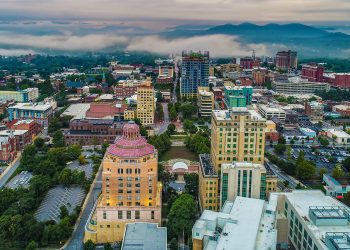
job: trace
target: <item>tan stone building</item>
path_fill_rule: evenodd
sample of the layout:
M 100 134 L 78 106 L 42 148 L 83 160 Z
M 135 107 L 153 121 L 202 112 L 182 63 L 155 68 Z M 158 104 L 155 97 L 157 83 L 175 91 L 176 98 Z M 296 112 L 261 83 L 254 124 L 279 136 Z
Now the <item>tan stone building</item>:
M 240 107 L 242 108 L 233 108 L 230 110 L 214 110 L 212 114 L 211 147 L 211 158 L 216 172 L 221 171 L 221 165 L 225 163 L 230 163 L 234 161 L 243 162 L 249 162 L 263 164 L 264 162 L 264 156 L 265 136 L 266 120 L 254 110 Z
M 143 125 L 149 125 L 154 124 L 155 108 L 155 101 L 154 97 L 155 93 L 154 89 L 151 85 L 151 84 L 150 80 L 146 80 L 143 84 L 137 87 L 137 108 L 136 112 L 137 116 L 140 120 Z
M 120 241 L 123 239 L 124 230 L 127 223 L 142 222 L 156 223 L 161 224 L 161 194 L 162 186 L 157 180 L 157 175 L 158 161 L 157 150 L 151 145 L 147 143 L 146 139 L 141 137 L 138 125 L 131 122 L 123 126 L 123 133 L 122 137 L 109 147 L 102 163 L 103 167 L 102 176 L 102 194 L 93 213 L 86 224 L 84 242 L 90 239 L 94 242 L 101 243 Z
M 199 114 L 203 117 L 210 117 L 213 109 L 214 109 L 214 101 L 215 103 L 214 97 L 214 93 L 209 90 L 209 87 L 198 87 L 198 97 L 197 95 Z

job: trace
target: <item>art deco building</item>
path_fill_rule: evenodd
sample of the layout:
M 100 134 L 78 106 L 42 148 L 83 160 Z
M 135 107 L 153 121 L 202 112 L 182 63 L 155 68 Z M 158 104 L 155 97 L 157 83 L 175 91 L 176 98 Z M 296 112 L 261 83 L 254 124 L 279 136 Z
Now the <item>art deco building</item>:
M 156 223 L 160 224 L 161 220 L 161 184 L 157 182 L 157 173 L 158 161 L 157 150 L 142 137 L 140 135 L 139 126 L 132 122 L 127 123 L 129 124 L 124 125 L 122 137 L 117 139 L 108 149 L 102 163 L 102 195 L 98 201 L 96 209 L 86 226 L 84 241 L 91 239 L 95 242 L 102 243 L 120 241 L 123 239 L 124 230 L 127 223 L 143 222 Z

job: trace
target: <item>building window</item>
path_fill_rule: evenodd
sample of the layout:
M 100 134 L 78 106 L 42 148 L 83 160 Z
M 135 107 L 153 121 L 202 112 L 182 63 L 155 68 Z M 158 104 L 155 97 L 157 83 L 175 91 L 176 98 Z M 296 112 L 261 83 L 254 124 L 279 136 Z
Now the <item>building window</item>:
M 135 211 L 135 219 L 140 219 L 140 211 Z
M 103 213 L 103 219 L 107 219 L 107 215 L 105 211 Z
M 123 219 L 123 211 L 118 211 L 118 219 Z
M 131 219 L 131 211 L 127 211 L 127 219 Z
M 151 211 L 151 219 L 154 219 L 155 218 L 154 213 L 154 211 Z

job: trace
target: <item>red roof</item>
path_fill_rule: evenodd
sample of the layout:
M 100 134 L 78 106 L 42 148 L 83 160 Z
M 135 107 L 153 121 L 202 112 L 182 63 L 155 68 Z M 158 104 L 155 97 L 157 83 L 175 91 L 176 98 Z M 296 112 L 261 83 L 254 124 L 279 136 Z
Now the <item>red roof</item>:
M 132 122 L 124 125 L 123 130 L 123 136 L 117 139 L 114 144 L 111 145 L 108 149 L 108 153 L 119 157 L 128 158 L 136 158 L 141 157 L 147 155 L 153 154 L 155 150 L 153 145 L 149 144 L 146 139 L 140 136 L 139 126 Z

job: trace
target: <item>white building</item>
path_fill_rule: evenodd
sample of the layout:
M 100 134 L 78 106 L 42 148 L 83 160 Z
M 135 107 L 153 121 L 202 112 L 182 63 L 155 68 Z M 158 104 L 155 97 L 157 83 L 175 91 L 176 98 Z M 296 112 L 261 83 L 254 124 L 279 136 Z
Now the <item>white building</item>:
M 204 211 L 193 227 L 192 232 L 193 246 L 193 250 L 229 250 L 272 250 L 276 249 L 277 232 L 275 228 L 275 220 L 276 212 L 275 207 L 268 205 L 265 201 L 257 199 L 241 197 L 237 197 L 234 202 L 226 202 L 221 212 L 216 212 L 208 210 Z
M 350 143 L 350 135 L 342 130 L 330 129 L 326 131 L 327 138 L 328 137 L 334 140 L 335 142 L 335 143 L 343 145 L 349 145 Z
M 287 193 L 272 193 L 270 196 L 269 205 L 277 208 L 276 229 L 277 227 L 277 245 L 282 249 L 290 249 L 287 245 L 292 245 L 293 249 L 306 250 L 323 250 L 350 249 L 350 225 L 349 227 L 350 212 L 349 208 L 334 198 L 327 196 L 320 190 L 294 190 L 293 192 Z
M 262 105 L 257 105 L 258 110 L 261 115 L 265 118 L 269 120 L 273 118 L 274 117 L 276 117 L 283 122 L 285 121 L 286 117 L 286 111 L 281 108 L 277 107 L 273 107 L 261 104 Z

